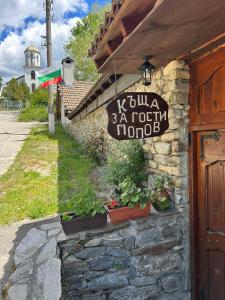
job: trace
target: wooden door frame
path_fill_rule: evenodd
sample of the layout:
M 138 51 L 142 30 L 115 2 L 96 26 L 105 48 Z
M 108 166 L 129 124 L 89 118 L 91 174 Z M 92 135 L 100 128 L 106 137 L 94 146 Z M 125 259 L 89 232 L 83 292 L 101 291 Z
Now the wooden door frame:
M 198 259 L 199 252 L 198 245 L 198 221 L 197 223 L 198 209 L 197 205 L 198 203 L 198 190 L 197 186 L 198 186 L 197 174 L 196 169 L 197 171 L 197 133 L 201 131 L 210 131 L 220 129 L 225 129 L 225 122 L 223 123 L 219 123 L 207 125 L 201 125 L 189 126 L 189 149 L 188 153 L 189 159 L 189 192 L 190 214 L 190 252 L 191 286 L 191 299 L 195 300 L 199 300 L 198 297 L 198 285 L 197 283 L 199 279 L 198 268 L 197 264 L 199 260 Z

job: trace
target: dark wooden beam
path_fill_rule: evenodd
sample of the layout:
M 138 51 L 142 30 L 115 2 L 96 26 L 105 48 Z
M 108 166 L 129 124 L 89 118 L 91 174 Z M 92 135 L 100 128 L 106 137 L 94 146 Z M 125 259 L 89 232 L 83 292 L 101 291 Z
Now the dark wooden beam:
M 109 55 L 105 55 L 101 57 L 94 60 L 95 64 L 96 64 L 97 68 L 100 68 L 109 57 L 111 55 L 107 54 Z
M 123 37 L 122 34 L 118 36 L 114 39 L 107 42 L 107 46 L 108 46 L 111 52 L 111 54 L 114 52 L 123 41 Z

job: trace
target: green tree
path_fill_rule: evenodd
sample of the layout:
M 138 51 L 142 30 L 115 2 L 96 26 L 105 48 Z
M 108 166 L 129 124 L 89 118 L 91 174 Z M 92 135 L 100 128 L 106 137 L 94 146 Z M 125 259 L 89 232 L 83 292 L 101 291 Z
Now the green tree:
M 28 86 L 24 83 L 18 83 L 16 79 L 14 78 L 12 78 L 4 89 L 3 94 L 3 96 L 9 98 L 14 101 L 25 102 L 28 100 L 30 94 Z
M 93 81 L 97 80 L 99 76 L 97 72 L 96 66 L 91 58 L 87 57 L 88 51 L 94 38 L 96 33 L 99 33 L 99 28 L 104 22 L 105 16 L 105 12 L 110 10 L 110 5 L 108 4 L 101 6 L 98 4 L 94 4 L 90 13 L 81 20 L 76 25 L 72 30 L 72 37 L 67 44 L 66 48 L 73 57 L 75 61 L 75 79 L 80 80 L 89 80 Z
M 0 75 L 0 90 L 1 88 L 3 83 L 3 79 Z

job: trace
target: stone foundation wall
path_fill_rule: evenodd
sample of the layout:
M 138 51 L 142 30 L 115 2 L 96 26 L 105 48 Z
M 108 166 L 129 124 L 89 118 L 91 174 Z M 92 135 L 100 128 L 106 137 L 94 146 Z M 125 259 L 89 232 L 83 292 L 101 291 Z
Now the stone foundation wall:
M 185 237 L 182 229 L 179 225 L 182 217 L 180 213 L 176 210 L 165 213 L 159 214 L 153 214 L 148 218 L 138 219 L 121 225 L 113 226 L 109 226 L 104 229 L 86 232 L 77 235 L 70 239 L 58 244 L 61 250 L 62 266 L 62 277 L 63 299 L 103 300 L 142 300 L 146 299 L 163 300 L 187 300 L 190 296 L 187 287 L 186 266 L 184 244 Z

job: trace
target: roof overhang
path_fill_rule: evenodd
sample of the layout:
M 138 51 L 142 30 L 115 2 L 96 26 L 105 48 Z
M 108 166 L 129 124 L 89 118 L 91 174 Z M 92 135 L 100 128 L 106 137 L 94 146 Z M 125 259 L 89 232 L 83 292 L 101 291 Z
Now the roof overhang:
M 168 62 L 188 54 L 193 50 L 208 42 L 210 40 L 225 32 L 225 19 L 224 15 L 225 9 L 225 0 L 218 1 L 206 0 L 197 1 L 195 0 L 158 0 L 155 5 L 150 11 L 131 33 L 121 41 L 117 48 L 112 53 L 105 57 L 100 58 L 98 52 L 98 71 L 101 73 L 110 73 L 115 71 L 119 74 L 133 74 L 138 72 L 138 69 L 143 62 L 143 58 L 147 55 L 152 56 L 151 63 L 158 67 L 167 64 Z M 138 2 L 142 0 L 134 0 Z M 99 66 L 99 61 L 102 62 Z

